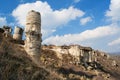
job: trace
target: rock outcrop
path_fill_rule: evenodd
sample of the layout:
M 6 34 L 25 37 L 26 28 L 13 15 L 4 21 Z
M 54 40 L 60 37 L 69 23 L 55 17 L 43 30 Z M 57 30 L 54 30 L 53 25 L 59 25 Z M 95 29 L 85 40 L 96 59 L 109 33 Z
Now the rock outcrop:
M 11 36 L 12 29 L 10 28 L 12 27 L 7 26 L 3 26 L 4 34 L 5 37 Z
M 25 49 L 28 54 L 32 56 L 39 56 L 40 52 L 41 44 L 41 16 L 39 12 L 36 12 L 32 10 L 33 11 L 28 12 L 26 19 L 25 35 L 26 36 L 25 45 Z
M 60 57 L 61 59 L 61 55 L 64 54 L 69 54 L 73 56 L 74 58 L 74 62 L 80 64 L 78 63 L 83 63 L 90 62 L 88 63 L 97 61 L 97 57 L 96 59 L 97 55 L 97 53 L 95 53 L 95 51 L 90 47 L 85 47 L 78 45 L 71 45 L 69 46 L 51 46 L 47 47 L 47 48 L 56 52 L 59 58 Z M 42 48 L 45 49 L 45 47 Z
M 14 30 L 13 39 L 18 40 L 22 40 L 23 30 L 22 28 L 16 26 Z

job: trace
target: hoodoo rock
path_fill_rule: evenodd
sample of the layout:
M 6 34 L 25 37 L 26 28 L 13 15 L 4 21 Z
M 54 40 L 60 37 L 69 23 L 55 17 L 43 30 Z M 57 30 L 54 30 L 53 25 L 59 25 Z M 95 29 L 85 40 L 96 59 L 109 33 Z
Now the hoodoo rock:
M 14 31 L 13 38 L 13 39 L 18 40 L 22 40 L 23 30 L 22 28 L 16 26 Z
M 25 45 L 25 49 L 27 53 L 31 56 L 38 56 L 40 53 L 41 48 L 40 50 L 41 46 L 41 16 L 39 12 L 36 12 L 32 10 L 29 12 L 28 13 L 26 19 L 25 35 L 26 36 Z

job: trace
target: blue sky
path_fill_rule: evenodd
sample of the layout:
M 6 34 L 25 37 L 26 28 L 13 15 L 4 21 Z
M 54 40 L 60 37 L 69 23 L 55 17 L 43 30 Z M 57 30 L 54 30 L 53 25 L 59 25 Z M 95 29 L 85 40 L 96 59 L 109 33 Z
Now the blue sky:
M 43 44 L 49 44 L 62 45 L 66 44 L 67 45 L 74 44 L 78 44 L 84 46 L 90 46 L 94 49 L 96 49 L 108 52 L 120 52 L 120 33 L 119 35 L 120 27 L 120 14 L 119 16 L 120 8 L 120 0 L 59 0 L 61 1 L 55 0 L 11 0 L 13 1 L 7 0 L 1 0 L 0 5 L 0 26 L 7 25 L 11 26 L 14 30 L 14 26 L 19 26 L 23 28 L 25 27 L 25 18 L 28 11 L 33 10 L 37 11 L 41 13 L 42 23 L 42 24 Z

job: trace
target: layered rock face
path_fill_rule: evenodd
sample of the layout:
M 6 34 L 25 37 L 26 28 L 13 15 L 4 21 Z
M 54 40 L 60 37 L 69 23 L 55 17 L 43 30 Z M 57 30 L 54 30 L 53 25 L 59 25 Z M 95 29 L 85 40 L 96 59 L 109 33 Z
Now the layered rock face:
M 97 53 L 90 47 L 84 47 L 77 45 L 71 45 L 69 46 L 51 46 L 51 48 L 50 49 L 54 51 L 58 54 L 58 58 L 59 57 L 63 54 L 71 54 L 74 58 L 75 56 L 75 60 L 73 60 L 77 63 L 86 62 L 94 62 L 95 61 L 96 63 L 97 59 L 96 56 L 97 58 Z
M 39 12 L 36 12 L 32 10 L 33 11 L 28 12 L 26 19 L 25 35 L 26 36 L 25 45 L 25 49 L 28 54 L 34 56 L 35 55 L 39 55 L 40 54 L 41 42 L 41 16 Z
M 22 28 L 16 26 L 14 31 L 13 38 L 13 39 L 18 40 L 22 40 L 23 30 Z

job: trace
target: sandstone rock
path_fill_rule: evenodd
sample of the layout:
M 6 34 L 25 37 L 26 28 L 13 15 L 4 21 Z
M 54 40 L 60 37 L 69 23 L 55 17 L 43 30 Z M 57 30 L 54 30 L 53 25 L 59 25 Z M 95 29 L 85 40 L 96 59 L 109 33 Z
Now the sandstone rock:
M 22 40 L 23 30 L 22 28 L 16 26 L 14 31 L 13 38 L 13 39 L 18 40 Z
M 35 55 L 39 55 L 40 54 L 41 42 L 41 16 L 39 12 L 36 12 L 32 10 L 33 11 L 28 12 L 26 19 L 25 35 L 26 36 L 25 45 L 25 49 L 28 54 L 32 56 Z

